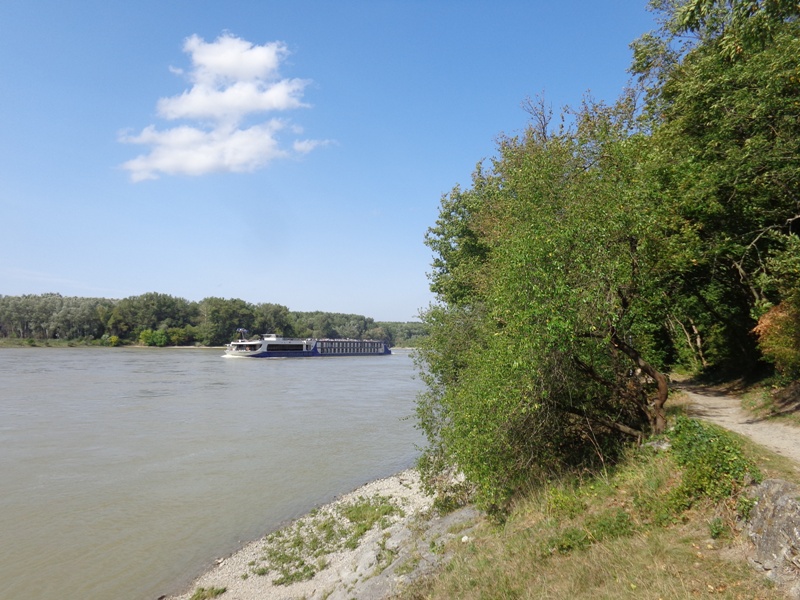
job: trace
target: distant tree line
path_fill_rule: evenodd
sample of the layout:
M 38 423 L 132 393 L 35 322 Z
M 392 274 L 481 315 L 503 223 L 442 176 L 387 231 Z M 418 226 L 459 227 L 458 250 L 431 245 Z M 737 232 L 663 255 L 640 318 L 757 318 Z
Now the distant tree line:
M 321 312 L 295 312 L 282 305 L 270 303 L 252 304 L 240 299 L 209 297 L 197 302 L 165 294 L 152 292 L 120 299 L 66 297 L 56 293 L 15 296 L 0 295 L 0 338 L 40 341 L 63 340 L 101 343 L 105 345 L 138 344 L 153 346 L 198 345 L 223 345 L 235 338 L 237 329 L 243 328 L 254 333 L 274 333 L 286 337 L 381 339 L 393 346 L 413 346 L 425 333 L 424 325 L 416 322 L 379 322 L 362 315 Z

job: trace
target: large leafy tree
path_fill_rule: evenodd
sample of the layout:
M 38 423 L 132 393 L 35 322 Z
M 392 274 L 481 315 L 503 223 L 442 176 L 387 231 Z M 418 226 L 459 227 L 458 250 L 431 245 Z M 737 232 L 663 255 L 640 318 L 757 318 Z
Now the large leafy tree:
M 674 294 L 675 301 L 671 317 L 677 335 L 683 333 L 696 365 L 741 368 L 758 360 L 758 350 L 751 332 L 758 318 L 785 296 L 785 286 L 776 285 L 770 266 L 776 256 L 791 251 L 790 238 L 796 236 L 800 219 L 800 62 L 800 26 L 795 19 L 800 13 L 797 2 L 688 0 L 683 2 L 655 2 L 664 23 L 661 30 L 637 41 L 634 69 L 649 86 L 655 144 L 661 149 L 660 186 L 697 233 L 700 243 L 693 267 Z M 690 42 L 680 46 L 687 35 Z
M 752 330 L 759 316 L 760 347 L 786 375 L 800 371 L 796 345 L 800 335 L 800 277 L 796 268 L 800 217 L 800 67 L 800 4 L 783 0 L 653 0 L 662 28 L 634 43 L 634 66 L 647 104 L 640 114 L 630 94 L 612 108 L 588 104 L 562 121 L 575 125 L 554 130 L 541 102 L 527 104 L 534 119 L 522 136 L 502 139 L 491 168 L 478 168 L 469 189 L 456 188 L 442 200 L 439 218 L 425 240 L 434 252 L 431 287 L 439 300 L 423 315 L 431 333 L 419 354 L 428 389 L 418 403 L 419 424 L 431 441 L 421 463 L 429 475 L 457 468 L 477 487 L 480 501 L 489 506 L 502 504 L 530 475 L 610 455 L 622 439 L 664 430 L 665 370 L 677 361 L 695 370 L 734 367 L 740 372 L 758 361 L 760 354 Z
M 254 306 L 253 313 L 254 318 L 252 326 L 255 332 L 266 333 L 274 333 L 288 337 L 295 335 L 294 325 L 288 308 L 281 305 L 269 303 L 265 303 Z
M 633 97 L 627 97 L 613 108 L 588 103 L 574 115 L 575 127 L 550 132 L 548 115 L 537 108 L 532 124 L 522 136 L 503 139 L 490 171 L 477 170 L 470 191 L 457 190 L 444 198 L 439 220 L 428 236 L 428 244 L 437 254 L 431 285 L 442 301 L 424 314 L 432 335 L 420 353 L 430 390 L 419 402 L 419 422 L 432 442 L 422 462 L 430 472 L 456 466 L 479 488 L 479 500 L 488 506 L 499 506 L 533 474 L 610 455 L 621 441 L 663 430 L 667 383 L 661 369 L 671 348 L 665 330 L 665 288 L 681 267 L 680 221 L 653 191 L 643 159 L 649 151 L 649 139 L 636 131 Z
M 206 297 L 199 303 L 200 321 L 199 325 L 201 340 L 204 345 L 225 345 L 235 338 L 237 329 L 243 328 L 251 331 L 254 321 L 252 305 L 240 299 L 228 299 L 216 297 Z

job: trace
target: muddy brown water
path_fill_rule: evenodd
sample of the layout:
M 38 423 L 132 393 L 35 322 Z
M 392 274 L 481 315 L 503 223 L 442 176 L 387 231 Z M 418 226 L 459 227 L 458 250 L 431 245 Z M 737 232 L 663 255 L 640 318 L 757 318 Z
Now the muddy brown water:
M 150 600 L 178 591 L 212 563 L 249 541 L 368 481 L 393 474 L 413 464 L 421 438 L 413 423 L 414 401 L 422 386 L 407 353 L 398 352 L 390 356 L 270 360 L 222 358 L 220 349 L 174 349 L 17 348 L 0 350 L 0 587 L 5 598 Z

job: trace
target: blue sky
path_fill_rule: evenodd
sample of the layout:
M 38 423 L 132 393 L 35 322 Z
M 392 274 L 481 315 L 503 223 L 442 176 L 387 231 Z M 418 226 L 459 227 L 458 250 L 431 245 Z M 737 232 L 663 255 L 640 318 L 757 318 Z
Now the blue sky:
M 521 102 L 542 93 L 553 106 L 577 105 L 585 94 L 613 102 L 628 81 L 629 43 L 655 25 L 644 0 L 562 1 L 273 0 L 111 1 L 3 0 L 0 13 L 0 294 L 44 293 L 121 298 L 153 291 L 195 300 L 213 296 L 283 304 L 293 310 L 359 313 L 381 320 L 410 321 L 432 300 L 426 277 L 432 257 L 422 238 L 437 217 L 440 198 L 457 184 L 468 186 L 476 163 L 494 155 L 497 135 L 518 133 L 527 123 Z

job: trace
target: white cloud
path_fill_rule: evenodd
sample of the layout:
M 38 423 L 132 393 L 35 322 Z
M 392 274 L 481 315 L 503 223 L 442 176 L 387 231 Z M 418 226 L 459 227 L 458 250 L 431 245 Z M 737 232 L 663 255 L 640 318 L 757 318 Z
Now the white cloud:
M 279 66 L 289 52 L 283 43 L 273 42 L 258 46 L 226 33 L 209 44 L 195 34 L 185 41 L 184 51 L 191 56 L 192 67 L 186 74 L 193 86 L 179 95 L 159 99 L 157 106 L 159 116 L 167 120 L 186 120 L 194 123 L 160 130 L 151 124 L 136 135 L 121 134 L 120 142 L 150 146 L 149 153 L 140 155 L 122 165 L 134 181 L 158 178 L 160 174 L 200 175 L 213 172 L 246 172 L 261 168 L 274 159 L 307 153 L 328 142 L 320 140 L 294 140 L 288 149 L 283 149 L 278 138 L 279 132 L 298 133 L 303 129 L 274 118 L 255 125 L 242 128 L 241 121 L 254 115 L 309 107 L 302 100 L 303 92 L 310 81 L 301 79 L 280 79 Z M 184 69 L 170 67 L 171 72 L 182 76 Z
M 322 146 L 327 145 L 331 142 L 328 140 L 296 140 L 293 144 L 293 150 L 299 154 L 307 154 L 312 151 L 316 148 Z
M 210 119 L 238 123 L 243 117 L 253 113 L 286 110 L 308 106 L 299 101 L 307 81 L 293 79 L 280 81 L 268 85 L 257 81 L 238 81 L 224 88 L 196 85 L 190 90 L 179 96 L 159 99 L 158 110 L 160 116 L 171 120 L 183 118 L 190 119 Z

